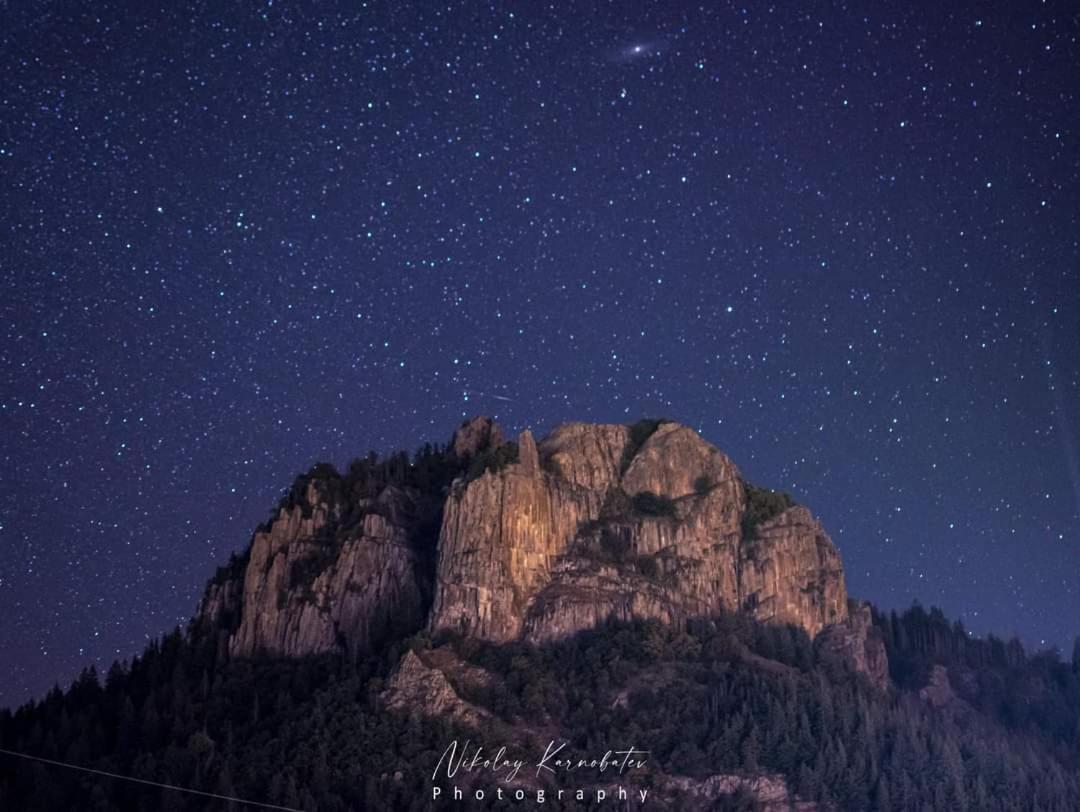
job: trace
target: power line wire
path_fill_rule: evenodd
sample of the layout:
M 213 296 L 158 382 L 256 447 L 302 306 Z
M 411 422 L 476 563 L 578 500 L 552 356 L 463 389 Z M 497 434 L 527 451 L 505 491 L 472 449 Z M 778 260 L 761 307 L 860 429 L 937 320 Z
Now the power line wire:
M 0 748 L 0 753 L 20 758 L 31 760 L 97 775 L 148 785 L 171 790 L 270 809 L 279 810 L 286 812 L 303 812 L 297 809 L 259 802 L 172 785 L 152 781 L 81 766 Z

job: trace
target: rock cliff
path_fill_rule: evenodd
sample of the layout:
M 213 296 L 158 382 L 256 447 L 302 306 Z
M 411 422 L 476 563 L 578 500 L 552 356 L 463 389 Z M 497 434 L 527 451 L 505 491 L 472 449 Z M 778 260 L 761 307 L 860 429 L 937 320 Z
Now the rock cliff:
M 196 616 L 196 626 L 224 629 L 229 655 L 241 657 L 262 653 L 286 657 L 342 650 L 353 655 L 365 653 L 385 641 L 399 638 L 422 628 L 430 598 L 431 582 L 420 530 L 423 496 L 391 486 L 382 488 L 375 497 L 349 501 L 332 487 L 341 484 L 330 477 L 308 476 L 305 487 L 278 508 L 276 517 L 255 533 L 242 567 L 235 566 L 209 585 Z
M 440 539 L 435 598 L 429 624 L 433 632 L 445 629 L 500 642 L 523 636 L 534 641 L 552 640 L 612 619 L 655 618 L 668 622 L 718 611 L 746 611 L 762 620 L 802 625 L 811 636 L 847 619 L 847 598 L 840 555 L 808 510 L 794 505 L 747 528 L 748 492 L 734 463 L 689 428 L 673 423 L 626 426 L 570 424 L 557 429 L 538 446 L 526 430 L 518 439 L 519 461 L 460 486 L 447 502 Z
M 669 623 L 722 611 L 743 611 L 763 622 L 792 623 L 823 639 L 880 683 L 884 653 L 869 640 L 869 624 L 860 612 L 850 614 L 840 556 L 811 512 L 780 495 L 746 485 L 733 461 L 688 427 L 665 421 L 641 421 L 633 426 L 566 423 L 538 442 L 527 429 L 511 443 L 488 417 L 464 422 L 444 449 L 430 446 L 411 460 L 403 454 L 380 461 L 373 457 L 353 463 L 346 475 L 322 465 L 299 479 L 270 522 L 256 532 L 246 557 L 234 560 L 207 589 L 196 619 L 201 626 L 225 630 L 229 655 L 246 656 L 259 652 L 290 656 L 341 649 L 356 654 L 426 626 L 433 633 L 449 631 L 493 642 L 554 640 L 610 620 L 657 619 Z
M 394 670 L 381 696 L 387 709 L 414 713 L 420 711 L 430 716 L 446 717 L 473 727 L 493 722 L 491 715 L 485 710 L 462 700 L 441 667 L 430 665 L 416 651 L 408 650 Z
M 817 637 L 816 644 L 850 664 L 858 671 L 866 675 L 871 683 L 882 690 L 887 687 L 889 680 L 889 666 L 884 642 L 873 625 L 870 605 L 854 600 L 849 600 L 848 621 L 828 627 Z

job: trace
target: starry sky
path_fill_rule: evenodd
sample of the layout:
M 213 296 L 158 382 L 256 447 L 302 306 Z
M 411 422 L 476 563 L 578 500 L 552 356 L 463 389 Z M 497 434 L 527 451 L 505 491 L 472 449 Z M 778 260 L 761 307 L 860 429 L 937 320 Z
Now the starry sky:
M 977 632 L 1018 633 L 1028 645 L 1069 645 L 1080 629 L 1080 84 L 1080 16 L 1072 2 L 780 4 L 540 3 L 154 4 L 103 1 L 5 4 L 0 51 L 0 452 L 3 481 L 0 502 L 0 705 L 11 705 L 73 678 L 89 662 L 101 669 L 190 617 L 206 578 L 247 540 L 295 474 L 314 463 L 445 440 L 465 415 L 492 414 L 509 430 L 547 431 L 565 420 L 620 422 L 661 415 L 692 425 L 736 460 L 749 480 L 791 491 L 820 517 L 843 553 L 850 592 L 887 607 L 936 604 Z

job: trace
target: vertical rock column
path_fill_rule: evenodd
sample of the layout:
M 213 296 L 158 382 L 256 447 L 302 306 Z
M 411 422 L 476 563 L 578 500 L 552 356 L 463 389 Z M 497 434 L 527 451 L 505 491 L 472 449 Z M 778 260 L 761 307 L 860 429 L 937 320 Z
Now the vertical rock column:
M 541 469 L 537 447 L 528 429 L 518 437 L 519 461 L 496 472 L 489 471 L 471 482 L 457 484 L 446 505 L 440 537 L 436 589 L 430 624 L 432 631 L 447 629 L 490 640 L 505 641 L 518 637 L 525 611 L 531 597 L 548 582 L 551 563 L 575 534 L 580 521 L 591 517 L 599 510 L 599 499 L 579 499 L 573 488 L 560 487 Z

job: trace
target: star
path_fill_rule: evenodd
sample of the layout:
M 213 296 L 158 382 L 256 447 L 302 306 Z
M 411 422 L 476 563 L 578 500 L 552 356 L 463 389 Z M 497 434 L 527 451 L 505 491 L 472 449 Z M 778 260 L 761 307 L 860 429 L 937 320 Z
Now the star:
M 295 14 L 284 4 L 240 5 L 194 24 L 188 4 L 163 4 L 158 24 L 173 37 L 146 37 L 145 20 L 114 0 L 100 0 L 93 15 L 17 13 L 0 64 L 5 78 L 0 155 L 5 240 L 0 251 L 0 452 L 10 479 L 0 517 L 0 593 L 10 609 L 1 634 L 0 705 L 19 702 L 75 675 L 91 659 L 103 669 L 189 615 L 207 577 L 246 541 L 293 475 L 312 464 L 446 441 L 465 408 L 500 412 L 508 431 L 572 421 L 625 422 L 660 414 L 697 427 L 759 483 L 795 492 L 840 543 L 851 594 L 900 609 L 916 598 L 988 630 L 1071 646 L 1080 604 L 1074 561 L 1080 532 L 1080 458 L 1074 405 L 1080 389 L 1075 201 L 1080 169 L 1061 100 L 1076 96 L 1065 61 L 1072 28 L 1052 3 L 1030 5 L 1031 35 L 1003 38 L 987 74 L 984 35 L 1012 25 L 1004 10 L 929 17 L 885 10 L 871 23 L 825 5 L 810 18 L 748 4 L 610 4 L 573 14 L 448 15 L 423 3 L 394 26 L 380 13 Z M 1026 605 L 1010 600 L 1013 573 Z

